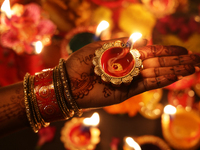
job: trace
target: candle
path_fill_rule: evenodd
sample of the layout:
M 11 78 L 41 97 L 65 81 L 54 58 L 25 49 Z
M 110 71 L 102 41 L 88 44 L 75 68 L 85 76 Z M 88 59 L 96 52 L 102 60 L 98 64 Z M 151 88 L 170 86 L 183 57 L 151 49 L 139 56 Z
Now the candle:
M 136 33 L 132 35 L 130 40 L 126 43 L 121 42 L 123 41 L 118 40 L 114 42 L 106 43 L 100 48 L 96 50 L 95 55 L 96 55 L 93 59 L 93 63 L 95 67 L 94 71 L 97 75 L 101 76 L 101 79 L 105 82 L 110 82 L 114 85 L 118 86 L 123 83 L 128 84 L 130 84 L 133 78 L 133 77 L 138 75 L 141 67 L 142 67 L 142 62 L 140 58 L 140 54 L 138 50 L 136 49 L 132 49 L 132 48 L 134 44 L 137 39 L 141 38 L 141 34 Z M 132 38 L 134 40 L 131 42 Z
M 142 37 L 142 34 L 140 32 L 136 32 L 132 34 L 126 44 L 128 48 L 129 46 L 130 50 L 133 49 L 133 46 L 136 41 Z
M 91 118 L 74 118 L 71 120 L 66 122 L 66 123 L 61 132 L 61 140 L 64 144 L 65 148 L 70 149 L 77 149 L 84 150 L 95 149 L 97 143 L 99 143 L 100 139 L 99 137 L 100 133 L 99 128 L 98 130 L 97 126 L 99 123 L 99 117 L 98 113 L 94 113 Z
M 195 147 L 199 144 L 200 140 L 200 118 L 197 112 L 193 110 L 187 111 L 186 109 L 179 107 L 181 108 L 176 108 L 172 106 L 169 105 L 165 107 L 164 112 L 161 119 L 162 129 L 163 136 L 168 143 L 175 149 L 179 150 L 186 149 L 195 149 Z M 169 111 L 170 109 L 170 113 Z
M 109 27 L 109 23 L 107 21 L 103 21 L 101 22 L 100 22 L 96 29 L 96 31 L 93 31 L 84 27 L 80 27 L 74 30 L 73 32 L 73 34 L 74 32 L 73 37 L 69 37 L 71 38 L 68 44 L 69 44 L 68 46 L 70 50 L 68 50 L 69 53 L 74 52 L 78 50 L 84 46 L 95 41 L 97 41 L 101 40 L 101 37 L 104 31 Z M 88 28 L 90 28 L 89 26 Z M 71 34 L 70 32 L 69 34 Z
M 12 14 L 10 6 L 10 1 L 9 0 L 5 0 L 2 4 L 1 9 L 2 14 L 3 13 L 10 19 Z
M 42 49 L 43 49 L 43 45 L 41 41 L 36 41 L 38 42 L 33 42 L 33 44 L 35 47 L 35 53 L 37 54 L 41 53 Z
M 101 36 L 103 33 L 104 32 L 108 29 L 109 25 L 110 24 L 106 21 L 104 20 L 102 21 L 101 21 L 97 27 L 94 38 L 93 39 L 94 41 L 98 41 L 101 40 Z
M 139 144 L 132 138 L 130 137 L 128 137 L 124 140 L 126 141 L 126 146 L 124 147 L 127 147 L 126 150 L 141 150 L 141 148 Z
M 123 150 L 171 150 L 171 149 L 167 143 L 163 140 L 160 138 L 156 136 L 150 135 L 144 135 L 142 136 L 138 136 L 133 138 L 131 137 L 125 137 L 124 139 L 124 143 Z

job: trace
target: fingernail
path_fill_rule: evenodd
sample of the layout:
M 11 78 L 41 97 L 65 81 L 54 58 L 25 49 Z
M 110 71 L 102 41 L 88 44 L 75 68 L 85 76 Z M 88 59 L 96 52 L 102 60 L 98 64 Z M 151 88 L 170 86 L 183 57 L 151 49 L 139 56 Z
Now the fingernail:
M 191 54 L 194 53 L 190 50 L 188 50 L 188 54 Z
M 195 66 L 200 67 L 200 63 L 196 63 L 198 64 L 195 64 Z
M 184 77 L 182 76 L 179 76 L 177 77 L 179 81 L 180 80 Z
M 198 72 L 200 71 L 200 68 L 197 66 L 195 66 L 195 71 Z

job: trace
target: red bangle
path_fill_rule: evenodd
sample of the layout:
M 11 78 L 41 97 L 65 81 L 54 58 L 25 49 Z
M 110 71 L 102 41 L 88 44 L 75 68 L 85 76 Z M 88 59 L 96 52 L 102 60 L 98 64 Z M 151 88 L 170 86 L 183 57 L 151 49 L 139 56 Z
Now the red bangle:
M 50 122 L 58 120 L 65 120 L 65 119 L 57 102 L 57 101 L 54 89 L 53 76 L 53 69 L 46 69 L 39 73 L 35 74 L 34 83 L 34 92 L 36 96 L 36 99 L 38 107 L 42 117 L 46 122 Z

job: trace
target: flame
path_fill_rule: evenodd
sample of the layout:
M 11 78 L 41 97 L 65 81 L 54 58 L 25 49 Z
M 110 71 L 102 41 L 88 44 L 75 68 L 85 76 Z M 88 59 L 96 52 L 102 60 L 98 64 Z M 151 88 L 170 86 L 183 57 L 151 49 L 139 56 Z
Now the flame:
M 126 138 L 126 143 L 131 147 L 135 149 L 133 150 L 141 150 L 141 148 L 137 142 L 135 142 L 133 138 L 129 137 Z
M 171 114 L 172 115 L 176 113 L 176 108 L 174 106 L 170 105 L 166 105 L 164 108 L 164 113 L 167 114 Z
M 90 118 L 85 118 L 83 121 L 84 124 L 86 125 L 97 126 L 98 125 L 100 120 L 99 115 L 96 111 Z
M 131 35 L 129 39 L 134 43 L 143 36 L 142 35 L 140 32 L 136 32 L 132 34 Z
M 96 36 L 100 36 L 101 32 L 105 30 L 109 27 L 109 23 L 107 21 L 103 20 L 104 21 L 101 21 L 97 27 L 96 32 Z
M 41 53 L 42 49 L 43 49 L 43 45 L 41 41 L 38 41 L 32 44 L 35 46 L 35 51 L 37 54 Z
M 12 14 L 12 12 L 10 6 L 10 1 L 9 0 L 5 0 L 2 5 L 1 7 L 1 11 L 5 13 L 8 18 L 11 18 Z

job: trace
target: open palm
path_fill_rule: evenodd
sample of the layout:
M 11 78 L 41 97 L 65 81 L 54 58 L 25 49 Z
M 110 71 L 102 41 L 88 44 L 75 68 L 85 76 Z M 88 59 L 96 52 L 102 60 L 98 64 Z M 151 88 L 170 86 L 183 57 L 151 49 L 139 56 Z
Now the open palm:
M 177 46 L 163 46 L 159 45 L 149 46 L 145 46 L 146 44 L 145 40 L 138 41 L 135 45 L 141 54 L 141 58 L 143 63 L 143 69 L 138 76 L 134 78 L 130 85 L 122 85 L 119 87 L 115 87 L 110 84 L 102 82 L 100 78 L 94 74 L 94 67 L 92 63 L 92 60 L 95 55 L 95 50 L 101 47 L 104 43 L 109 42 L 116 41 L 114 40 L 104 41 L 100 41 L 89 44 L 85 46 L 79 50 L 70 55 L 66 62 L 66 66 L 70 81 L 72 93 L 74 98 L 77 102 L 80 108 L 102 107 L 122 102 L 127 99 L 133 96 L 151 89 L 160 88 L 168 85 L 178 80 L 182 76 L 186 76 L 194 73 L 196 64 L 200 63 L 200 60 L 199 56 L 192 54 L 188 54 L 188 52 L 185 48 Z M 125 44 L 128 38 L 121 38 L 121 39 Z

